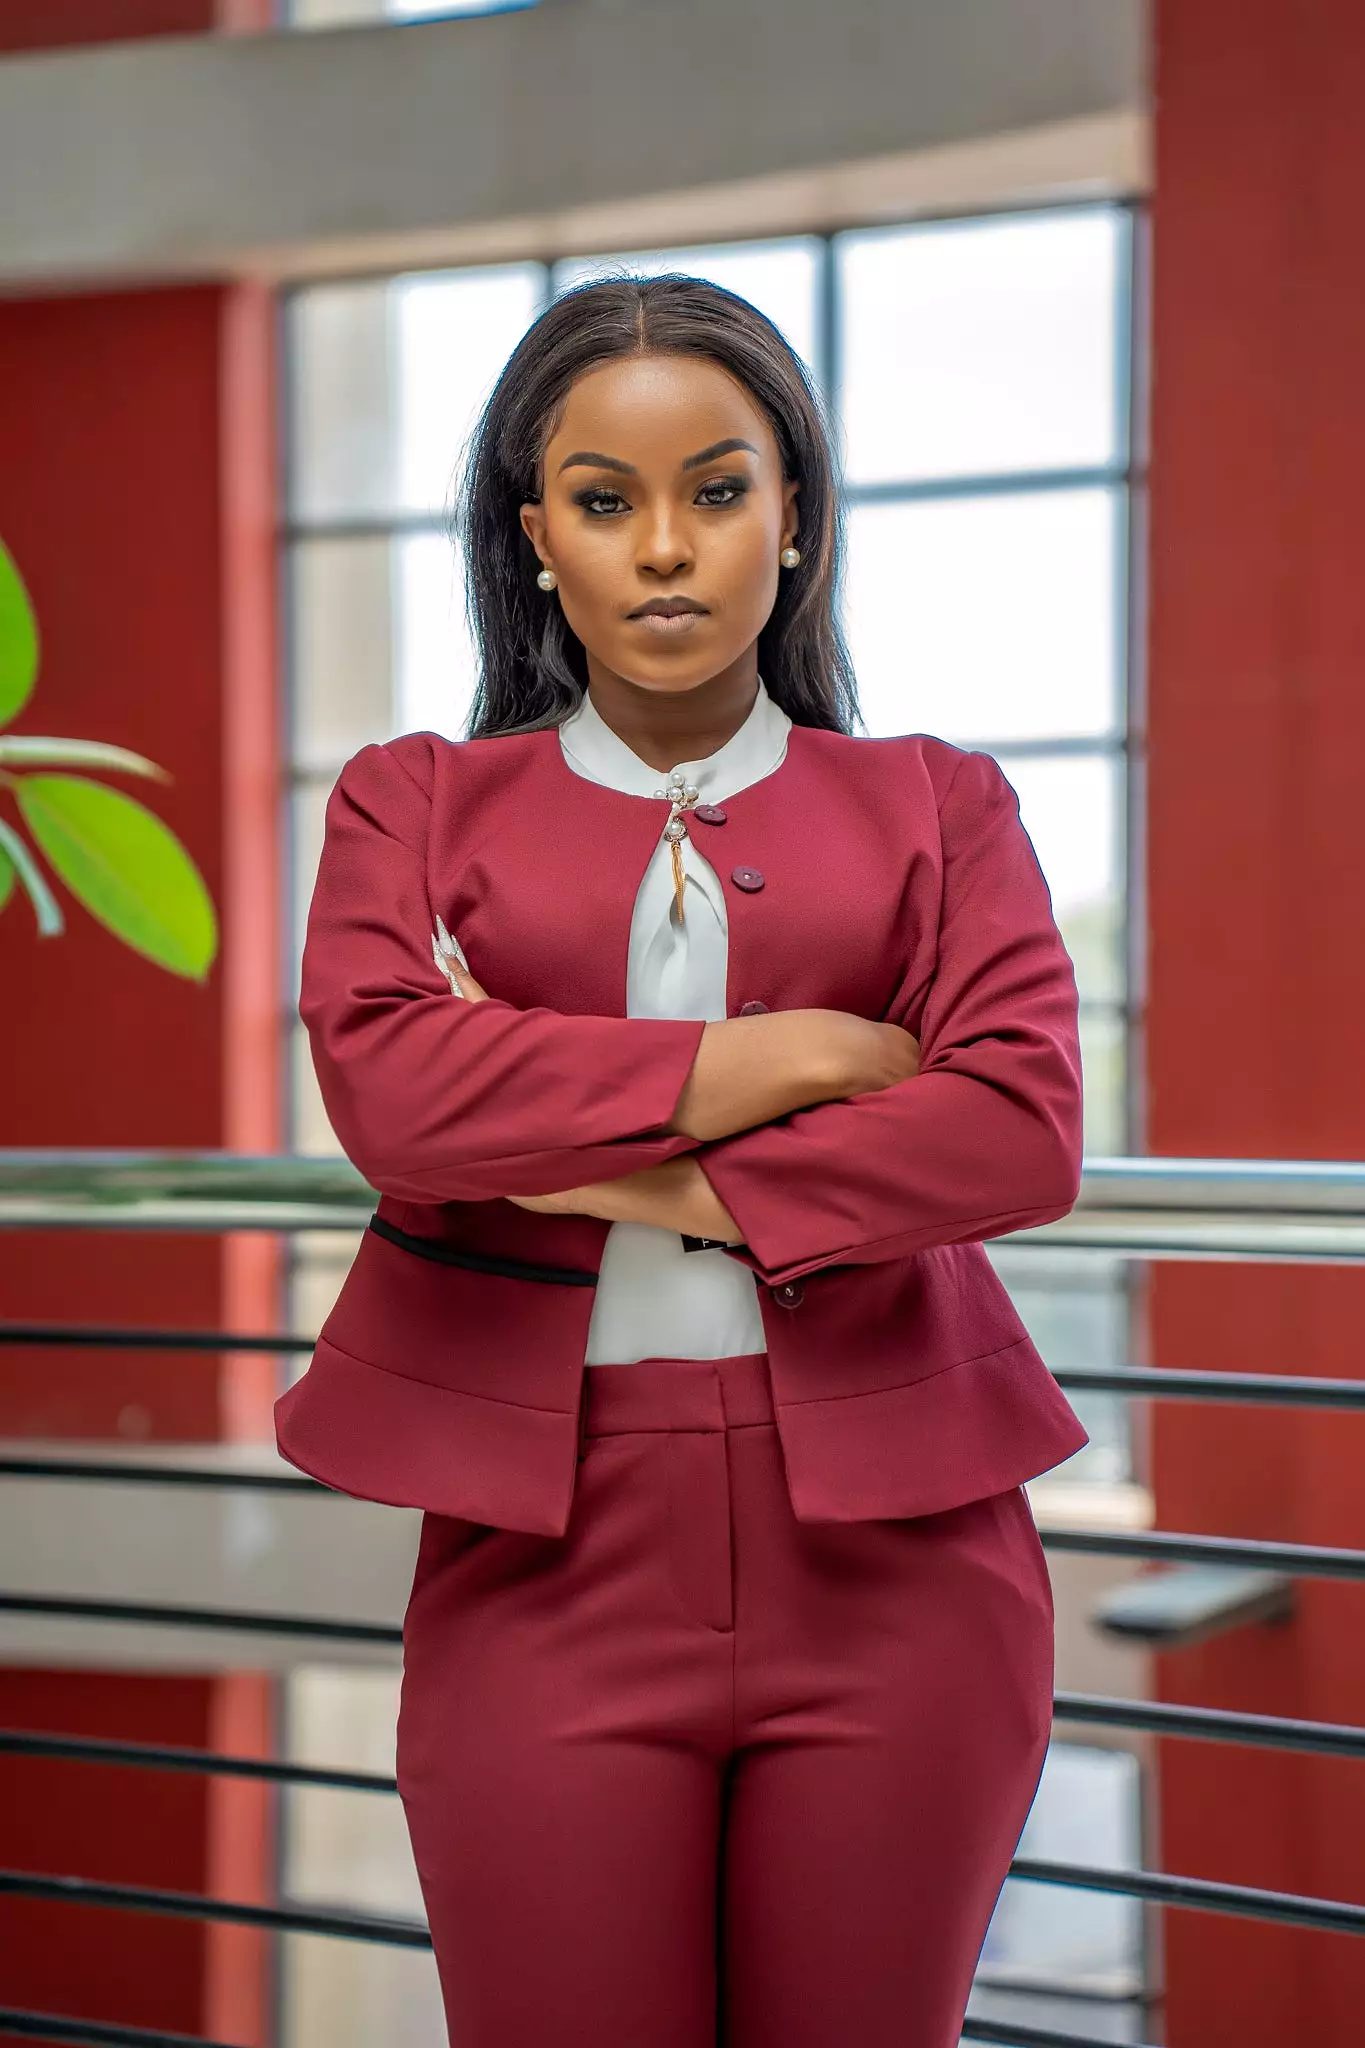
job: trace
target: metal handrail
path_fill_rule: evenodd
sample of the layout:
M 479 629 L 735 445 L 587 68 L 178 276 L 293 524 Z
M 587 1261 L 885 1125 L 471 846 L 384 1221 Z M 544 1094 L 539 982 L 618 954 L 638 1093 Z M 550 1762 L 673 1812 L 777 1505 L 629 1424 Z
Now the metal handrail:
M 69 2048 L 155 2048 L 227 2048 L 227 2044 L 161 2030 L 125 2026 L 10 2008 L 0 2009 L 0 2035 L 59 2042 Z M 965 2042 L 995 2044 L 995 2048 L 1108 2048 L 1108 2044 L 1096 2037 L 1018 2024 L 967 2018 L 960 2031 Z M 1150 2044 L 1139 2044 L 1139 2048 L 1150 2048 Z
M 1114 1392 L 1125 1396 L 1226 1403 L 1258 1403 L 1349 1411 L 1365 1409 L 1365 1381 L 1316 1376 L 1225 1371 L 1199 1372 L 1177 1367 L 1073 1366 L 1052 1369 L 1058 1385 L 1072 1390 Z M 0 1347 L 26 1346 L 297 1355 L 313 1352 L 317 1337 L 294 1333 L 265 1335 L 224 1330 L 182 1330 L 121 1325 L 12 1323 L 0 1321 Z M 10 1469 L 0 1456 L 0 1474 Z
M 431 1946 L 427 1923 L 336 1908 L 275 1906 L 58 1874 L 0 1869 L 0 1894 L 120 1908 L 289 1931 L 329 1934 L 347 1939 L 418 1948 Z M 1016 1857 L 1009 1866 L 1009 1876 L 1017 1881 L 1139 1898 L 1154 1903 L 1360 1936 L 1365 1935 L 1365 1905 L 1133 1868 L 1117 1868 Z
M 1365 1760 L 1365 1728 L 1164 1702 L 1062 1692 L 1054 1693 L 1054 1717 L 1058 1722 L 1113 1727 L 1177 1738 Z M 395 1776 L 190 1748 L 0 1727 L 0 1753 L 194 1774 L 232 1776 L 283 1784 L 391 1795 L 398 1793 Z
M 1128 1256 L 1319 1262 L 1365 1261 L 1365 1162 L 1088 1157 L 1077 1203 L 1066 1219 L 997 1242 L 1055 1250 L 1105 1251 Z M 360 1230 L 375 1207 L 376 1193 L 344 1159 L 204 1153 L 0 1151 L 0 1227 L 220 1230 Z M 0 1892 L 422 1947 L 430 1940 L 421 1924 L 329 1910 L 252 1906 L 164 1891 L 9 1871 L 0 1873 Z M 1016 1858 L 1011 1874 L 1024 1881 L 1118 1893 L 1157 1903 L 1365 1935 L 1365 1907 L 1151 1872 L 1092 1868 Z M 1365 1739 L 1362 1729 L 1064 1693 L 1054 1700 L 1058 1719 L 1146 1729 L 1153 1733 L 1360 1756 Z M 113 1601 L 0 1593 L 0 1611 L 297 1636 L 394 1646 L 401 1633 L 391 1625 Z M 1170 1533 L 1043 1530 L 1045 1547 L 1137 1557 L 1273 1564 L 1298 1575 L 1365 1578 L 1365 1552 Z M 1116 1392 L 1195 1399 L 1283 1401 L 1344 1408 L 1361 1405 L 1353 1383 L 1277 1375 L 1192 1373 L 1127 1368 L 1081 1368 L 1067 1377 Z M 322 1772 L 313 1767 L 145 1746 L 102 1744 L 10 1730 L 0 1734 L 4 1750 L 162 1768 L 331 1784 L 358 1791 L 390 1792 L 393 1782 L 370 1773 Z M 193 1485 L 260 1484 L 310 1490 L 298 1475 L 218 1474 L 194 1469 L 100 1466 L 49 1454 L 31 1465 L 16 1454 L 3 1461 L 6 1474 Z M 963 2038 L 1024 2048 L 1100 2048 L 1080 2037 L 1005 2023 L 968 2020 Z M 65 1330 L 34 1324 L 0 1329 L 8 1342 L 128 1342 L 130 1332 Z M 230 1332 L 142 1332 L 161 1348 L 233 1349 Z M 74 2040 L 179 2045 L 181 2037 L 93 2027 L 63 2035 Z M 10 2013 L 15 2033 L 54 2039 L 53 2015 Z M 306 1338 L 247 1338 L 241 1347 L 282 1352 L 308 1348 Z
M 150 2048 L 226 2048 L 226 2044 L 191 2036 L 6 2008 L 0 2010 L 0 2034 L 59 2042 L 66 2048 Z M 997 2048 L 1109 2048 L 1106 2042 L 1096 2037 L 1019 2024 L 966 2018 L 961 2029 L 962 2040 L 993 2045 Z M 1150 2044 L 1139 2044 L 1139 2048 L 1150 2048 Z
M 201 2037 L 33 2011 L 7 2007 L 0 2010 L 0 2035 L 56 2042 L 68 2048 L 120 2048 L 229 2048 L 226 2044 Z M 1078 2038 L 1068 2048 L 1088 2048 L 1088 2044 Z M 995 2041 L 999 2036 L 992 2034 L 984 2038 Z
M 6 2008 L 0 2010 L 0 2034 L 59 2042 L 66 2048 L 166 2048 L 226 2048 L 227 2045 L 192 2036 Z M 961 2039 L 975 2043 L 995 2044 L 995 2048 L 1109 2048 L 1106 2042 L 1096 2037 L 1019 2024 L 968 2018 L 962 2024 Z M 1150 2048 L 1150 2044 L 1139 2044 L 1139 2048 Z
M 1160 1531 L 1110 1531 L 1046 1524 L 1038 1532 L 1043 1551 L 1063 1551 L 1166 1563 L 1199 1563 L 1278 1572 L 1291 1577 L 1365 1581 L 1365 1550 Z M 217 1609 L 166 1603 L 0 1590 L 0 1614 L 23 1614 L 49 1618 L 207 1629 L 234 1633 L 310 1637 L 393 1647 L 401 1645 L 401 1625 L 295 1615 L 266 1610 Z M 155 1484 L 155 1474 L 139 1473 L 135 1477 Z
M 1097 1155 L 1086 1158 L 1078 1201 L 1067 1218 L 997 1240 L 1015 1247 L 1119 1252 L 1128 1255 L 1328 1262 L 1365 1260 L 1365 1162 L 1117 1157 Z M 200 1230 L 358 1230 L 374 1207 L 378 1196 L 345 1158 L 158 1151 L 0 1150 L 0 1226 Z

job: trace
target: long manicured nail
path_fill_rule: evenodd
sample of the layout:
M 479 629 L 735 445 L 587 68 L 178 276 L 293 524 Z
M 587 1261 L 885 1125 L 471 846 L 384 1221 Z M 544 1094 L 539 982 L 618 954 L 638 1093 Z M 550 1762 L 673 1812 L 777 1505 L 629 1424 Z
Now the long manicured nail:
M 468 969 L 468 963 L 458 942 L 445 926 L 443 920 L 437 916 L 437 931 L 441 950 L 446 956 L 457 959 L 462 966 Z
M 436 966 L 446 980 L 453 993 L 463 999 L 467 999 L 457 981 L 457 970 L 451 959 L 444 955 L 434 933 L 432 939 L 433 954 Z

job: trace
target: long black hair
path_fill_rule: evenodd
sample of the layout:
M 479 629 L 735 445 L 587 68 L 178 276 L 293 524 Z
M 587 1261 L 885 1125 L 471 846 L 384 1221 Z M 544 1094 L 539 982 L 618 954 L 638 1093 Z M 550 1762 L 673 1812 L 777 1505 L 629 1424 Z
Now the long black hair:
M 469 618 L 482 663 L 467 730 L 472 739 L 555 726 L 580 703 L 588 682 L 585 655 L 557 600 L 536 585 L 540 562 L 520 523 L 520 505 L 541 496 L 543 454 L 574 381 L 610 360 L 647 353 L 710 357 L 738 380 L 767 416 L 777 440 L 785 479 L 799 481 L 800 564 L 781 574 L 775 606 L 758 639 L 758 667 L 770 695 L 796 724 L 848 732 L 859 715 L 853 673 L 835 609 L 842 554 L 842 520 L 831 437 L 823 405 L 798 357 L 773 323 L 746 299 L 708 281 L 681 274 L 642 277 L 626 274 L 592 280 L 558 297 L 529 328 L 505 365 L 472 434 L 456 499 L 455 530 L 464 550 Z

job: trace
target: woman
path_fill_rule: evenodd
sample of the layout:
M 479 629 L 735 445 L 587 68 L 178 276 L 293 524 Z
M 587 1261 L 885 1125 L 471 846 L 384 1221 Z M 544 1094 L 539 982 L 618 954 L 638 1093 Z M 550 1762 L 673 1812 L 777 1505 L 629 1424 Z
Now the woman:
M 382 1199 L 308 1372 L 278 1405 L 284 1455 L 345 1491 L 426 1510 L 406 1629 L 398 1769 L 455 2048 L 953 2048 L 985 1928 L 1037 1784 L 1051 1716 L 1052 1612 L 1045 1565 L 1021 1484 L 1086 1441 L 985 1256 L 982 1239 L 1065 1215 L 1078 1191 L 1082 1119 L 1075 980 L 1012 789 L 993 760 L 928 737 L 854 738 L 854 689 L 833 612 L 838 532 L 831 459 L 817 399 L 779 332 L 746 301 L 694 279 L 600 281 L 560 298 L 519 343 L 487 405 L 465 478 L 463 530 L 483 674 L 467 742 L 414 734 L 358 753 L 335 788 L 305 949 L 302 1008 L 333 1127 Z

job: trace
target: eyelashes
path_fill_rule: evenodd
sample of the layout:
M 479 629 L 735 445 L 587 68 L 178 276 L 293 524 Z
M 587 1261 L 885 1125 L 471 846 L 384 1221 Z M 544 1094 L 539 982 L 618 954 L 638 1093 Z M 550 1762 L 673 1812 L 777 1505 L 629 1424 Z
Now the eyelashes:
M 751 489 L 750 480 L 744 475 L 713 477 L 699 490 L 695 502 L 705 507 L 723 509 L 741 500 Z M 572 502 L 582 508 L 590 517 L 599 518 L 618 516 L 621 509 L 630 510 L 629 501 L 619 492 L 609 487 L 589 486 L 573 493 Z

